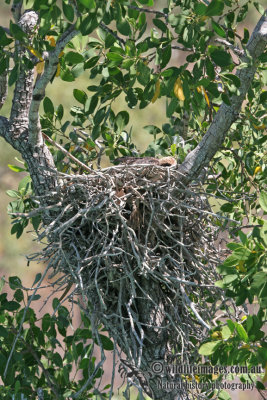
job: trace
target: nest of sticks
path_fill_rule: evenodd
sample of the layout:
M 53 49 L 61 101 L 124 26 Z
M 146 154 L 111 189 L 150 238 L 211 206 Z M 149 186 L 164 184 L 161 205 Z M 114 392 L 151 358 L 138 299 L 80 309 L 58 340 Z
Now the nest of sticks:
M 198 357 L 195 345 L 204 338 L 215 314 L 222 294 L 213 284 L 218 278 L 215 268 L 220 260 L 218 249 L 214 245 L 218 232 L 218 221 L 216 215 L 211 211 L 207 196 L 202 188 L 195 184 L 186 188 L 179 181 L 179 174 L 176 168 L 168 168 L 155 165 L 140 165 L 130 166 L 120 165 L 86 175 L 73 176 L 61 174 L 62 184 L 57 192 L 49 194 L 50 205 L 46 211 L 46 220 L 50 221 L 44 228 L 38 239 L 47 238 L 47 244 L 43 251 L 43 258 L 48 260 L 53 275 L 60 273 L 60 285 L 70 282 L 76 284 L 76 293 L 87 299 L 95 327 L 101 322 L 122 351 L 126 354 L 128 366 L 145 369 L 148 363 L 156 359 L 170 360 L 178 357 L 182 363 L 192 364 Z

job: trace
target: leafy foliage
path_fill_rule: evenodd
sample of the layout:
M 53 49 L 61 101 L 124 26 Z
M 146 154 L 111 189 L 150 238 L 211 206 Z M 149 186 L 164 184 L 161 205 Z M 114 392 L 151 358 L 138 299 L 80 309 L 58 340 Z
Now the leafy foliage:
M 23 288 L 21 281 L 18 277 L 12 276 L 7 283 L 12 294 L 11 301 L 7 292 L 2 292 L 0 296 L 0 338 L 1 348 L 0 357 L 1 361 L 0 372 L 1 379 L 4 384 L 0 386 L 1 399 L 23 399 L 37 398 L 37 390 L 41 390 L 43 394 L 43 399 L 67 399 L 80 390 L 83 397 L 90 398 L 97 393 L 93 387 L 96 381 L 101 378 L 103 372 L 101 368 L 96 368 L 96 360 L 93 356 L 94 344 L 91 339 L 92 337 L 90 325 L 90 321 L 84 313 L 81 314 L 80 326 L 74 330 L 72 317 L 68 309 L 62 305 L 57 298 L 53 298 L 53 315 L 46 313 L 39 319 L 33 308 L 29 307 L 30 303 L 40 300 L 40 295 L 31 294 L 32 290 Z M 107 336 L 100 333 L 99 337 L 105 349 L 109 351 L 113 349 L 112 343 Z M 42 276 L 38 274 L 33 285 L 33 289 Z M 5 283 L 2 277 L 1 282 L 1 291 Z M 83 386 L 89 380 L 85 390 L 81 390 Z M 103 399 L 106 398 L 104 390 L 101 395 Z M 88 379 L 92 374 L 92 380 Z
M 267 304 L 267 265 L 266 261 L 267 235 L 267 225 L 265 220 L 258 216 L 256 217 L 258 224 L 250 233 L 246 234 L 241 231 L 238 232 L 239 238 L 239 243 L 235 242 L 228 243 L 227 246 L 232 252 L 218 269 L 223 279 L 215 284 L 226 291 L 226 295 L 234 299 L 236 305 L 259 303 L 257 312 L 249 312 L 243 316 L 239 323 L 228 320 L 224 324 L 221 320 L 217 322 L 217 326 L 210 334 L 210 339 L 205 342 L 199 349 L 200 354 L 208 356 L 212 365 L 244 365 L 253 370 L 253 366 L 258 372 L 255 377 L 257 390 L 266 390 L 263 384 L 259 379 L 260 376 L 258 367 L 261 367 L 261 372 L 267 365 L 267 350 L 266 335 L 264 331 L 264 327 L 266 322 Z M 263 192 L 260 196 L 260 204 L 262 207 L 262 213 L 267 213 L 266 200 L 266 193 Z M 252 377 L 248 373 L 241 375 L 240 379 L 244 382 L 253 382 Z

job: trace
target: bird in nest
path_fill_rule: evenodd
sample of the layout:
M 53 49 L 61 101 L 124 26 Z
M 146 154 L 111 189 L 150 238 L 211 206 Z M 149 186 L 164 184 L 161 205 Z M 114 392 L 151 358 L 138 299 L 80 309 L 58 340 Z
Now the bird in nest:
M 113 161 L 116 165 L 120 164 L 131 165 L 141 165 L 145 164 L 150 165 L 156 165 L 166 167 L 171 167 L 176 165 L 177 164 L 175 158 L 170 156 L 164 157 L 160 159 L 158 159 L 154 157 L 137 157 L 126 156 L 117 158 Z

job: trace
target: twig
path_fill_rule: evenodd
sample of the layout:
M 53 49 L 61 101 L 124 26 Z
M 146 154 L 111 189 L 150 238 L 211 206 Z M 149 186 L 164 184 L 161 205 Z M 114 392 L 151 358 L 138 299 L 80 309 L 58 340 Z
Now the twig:
M 231 43 L 224 39 L 216 38 L 215 41 L 216 42 L 220 43 L 231 49 L 234 53 L 241 57 L 243 57 L 245 54 L 244 50 L 240 50 L 239 48 L 235 46 Z
M 29 115 L 29 142 L 33 147 L 37 145 L 42 145 L 43 139 L 41 133 L 41 127 L 39 119 L 39 110 L 40 104 L 43 99 L 45 95 L 45 89 L 48 84 L 53 76 L 56 70 L 59 59 L 59 55 L 69 41 L 79 33 L 75 29 L 75 23 L 66 30 L 58 40 L 55 49 L 49 53 L 49 55 L 43 75 L 39 79 L 36 83 L 33 92 L 32 97 L 32 101 L 30 106 Z
M 118 36 L 116 32 L 115 32 L 104 24 L 102 21 L 99 25 L 103 30 L 109 33 L 124 46 L 125 46 L 126 43 L 125 40 Z
M 82 162 L 75 157 L 70 153 L 62 146 L 56 142 L 48 136 L 46 134 L 42 133 L 43 136 L 45 140 L 46 140 L 61 151 L 64 154 L 73 161 L 77 164 L 79 165 L 85 170 L 89 172 L 92 172 L 92 169 L 87 166 Z
M 148 9 L 147 8 L 143 8 L 136 6 L 132 5 L 128 5 L 126 6 L 130 9 L 138 10 L 137 11 L 141 12 L 150 13 L 162 16 L 163 17 L 166 19 L 168 18 L 168 14 L 165 13 L 160 11 Z

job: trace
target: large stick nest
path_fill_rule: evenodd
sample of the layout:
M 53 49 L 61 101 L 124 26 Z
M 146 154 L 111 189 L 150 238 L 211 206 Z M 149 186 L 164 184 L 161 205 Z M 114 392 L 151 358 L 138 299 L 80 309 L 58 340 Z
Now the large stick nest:
M 76 283 L 77 293 L 82 293 L 89 301 L 91 314 L 106 327 L 112 337 L 126 355 L 129 363 L 140 368 L 155 359 L 167 359 L 171 354 L 177 356 L 185 363 L 192 363 L 197 354 L 195 344 L 204 337 L 207 328 L 216 313 L 217 300 L 221 298 L 220 290 L 214 287 L 214 282 L 218 279 L 215 268 L 219 260 L 218 249 L 213 245 L 217 236 L 218 226 L 216 217 L 211 211 L 207 197 L 202 188 L 196 185 L 186 188 L 180 183 L 178 169 L 147 165 L 112 167 L 102 171 L 94 171 L 89 175 L 74 176 L 62 175 L 63 183 L 58 192 L 51 193 L 50 203 L 55 205 L 45 218 L 51 218 L 40 237 L 47 237 L 48 243 L 43 254 L 49 261 L 55 273 L 63 273 L 64 280 Z

